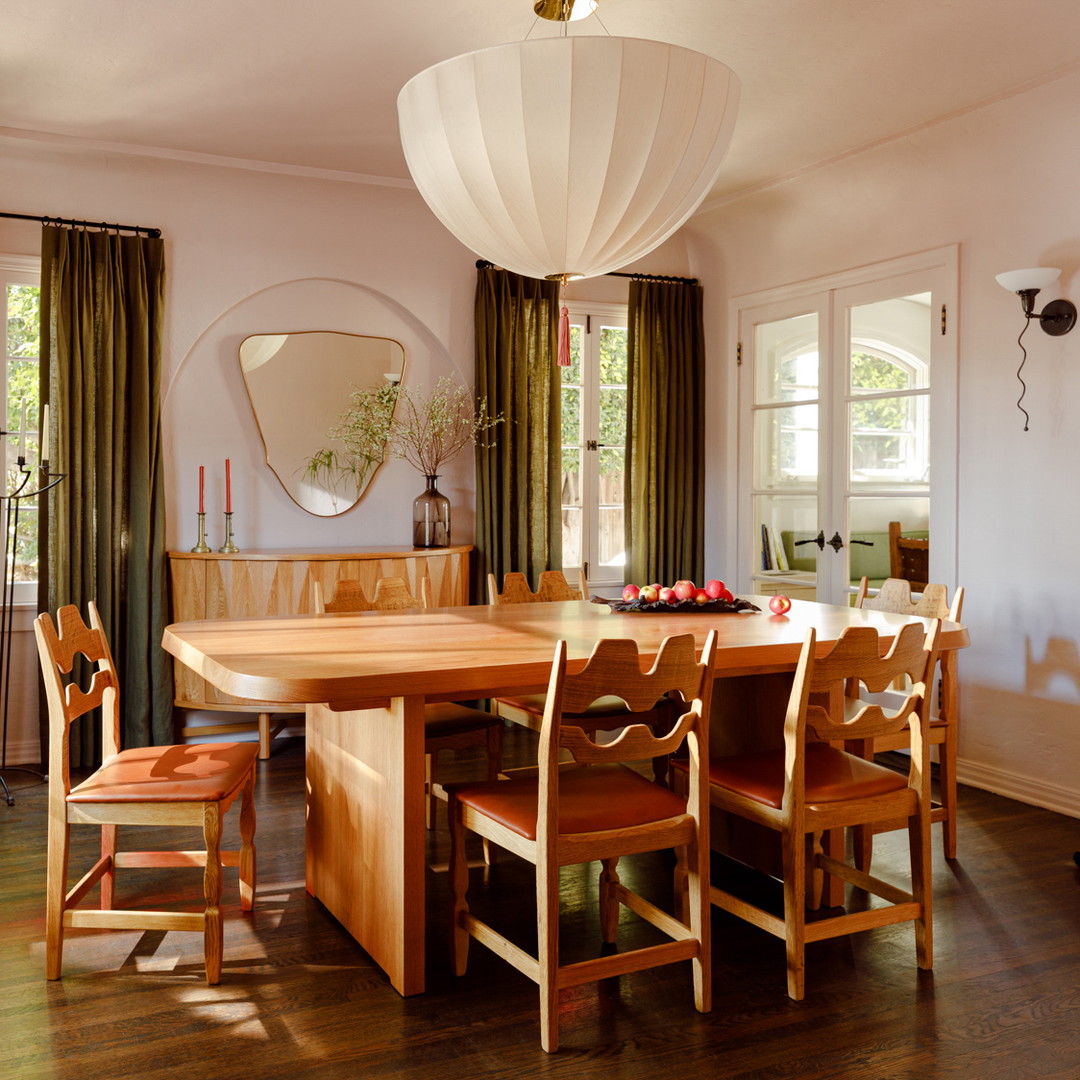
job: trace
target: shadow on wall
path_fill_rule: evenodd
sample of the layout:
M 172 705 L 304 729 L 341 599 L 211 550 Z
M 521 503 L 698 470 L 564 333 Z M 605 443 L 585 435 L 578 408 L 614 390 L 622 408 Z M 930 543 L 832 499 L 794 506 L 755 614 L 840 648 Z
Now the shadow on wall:
M 1062 638 L 1051 638 L 1047 640 L 1045 654 L 1041 660 L 1037 660 L 1032 653 L 1031 638 L 1025 641 L 1025 688 L 1029 694 L 1052 695 L 1055 681 L 1064 679 L 1075 695 L 1080 696 L 1080 652 L 1075 641 Z

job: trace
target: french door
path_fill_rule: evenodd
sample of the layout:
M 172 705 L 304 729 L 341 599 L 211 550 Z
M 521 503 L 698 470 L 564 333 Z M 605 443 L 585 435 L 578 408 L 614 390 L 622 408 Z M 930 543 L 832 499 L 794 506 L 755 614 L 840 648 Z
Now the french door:
M 591 589 L 621 590 L 624 583 L 626 557 L 624 500 L 627 394 L 627 317 L 625 305 L 580 302 L 568 305 L 570 326 L 570 366 L 561 369 L 562 419 L 562 504 L 564 569 L 583 567 Z
M 930 580 L 953 584 L 956 558 L 956 247 L 951 247 L 800 285 L 733 300 L 739 345 L 739 439 L 738 552 L 741 588 L 845 604 L 864 574 L 873 584 L 889 576 L 889 522 L 899 522 L 904 535 L 930 536 Z

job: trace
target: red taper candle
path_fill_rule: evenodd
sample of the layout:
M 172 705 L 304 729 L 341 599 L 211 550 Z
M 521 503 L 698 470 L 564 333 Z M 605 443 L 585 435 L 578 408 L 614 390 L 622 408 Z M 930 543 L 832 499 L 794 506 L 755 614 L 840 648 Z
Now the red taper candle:
M 225 476 L 226 504 L 225 509 L 227 513 L 231 513 L 231 470 L 230 459 L 225 458 Z
M 204 497 L 205 475 L 205 467 L 200 464 L 199 471 L 199 495 L 198 510 L 199 514 L 204 513 Z

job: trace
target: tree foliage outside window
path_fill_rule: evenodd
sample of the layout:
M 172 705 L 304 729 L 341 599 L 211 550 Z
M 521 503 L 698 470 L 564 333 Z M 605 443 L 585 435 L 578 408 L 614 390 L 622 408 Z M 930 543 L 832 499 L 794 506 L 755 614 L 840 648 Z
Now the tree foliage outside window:
M 25 477 L 17 460 L 21 454 L 27 467 L 34 470 L 38 464 L 40 440 L 39 436 L 40 398 L 39 374 L 40 332 L 40 288 L 36 285 L 7 281 L 6 286 L 7 316 L 5 322 L 5 428 L 8 434 L 5 440 L 6 479 L 9 492 L 17 489 Z M 15 546 L 14 570 L 16 582 L 32 582 L 37 580 L 38 548 L 38 521 L 36 499 L 21 502 Z M 27 490 L 34 490 L 36 480 L 32 473 Z M 25 438 L 20 438 L 25 419 Z

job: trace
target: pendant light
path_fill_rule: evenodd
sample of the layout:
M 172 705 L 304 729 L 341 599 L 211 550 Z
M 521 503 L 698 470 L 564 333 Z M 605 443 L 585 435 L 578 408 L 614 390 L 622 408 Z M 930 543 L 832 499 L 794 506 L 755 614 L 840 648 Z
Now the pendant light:
M 399 128 L 407 163 L 418 190 L 440 221 L 468 248 L 498 266 L 526 276 L 545 278 L 590 277 L 623 267 L 660 245 L 693 214 L 717 179 L 734 125 L 739 87 L 737 76 L 722 62 L 686 48 L 649 40 L 602 36 L 565 35 L 497 46 L 445 60 L 411 78 L 398 95 Z M 564 17 L 576 5 L 553 0 Z

